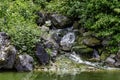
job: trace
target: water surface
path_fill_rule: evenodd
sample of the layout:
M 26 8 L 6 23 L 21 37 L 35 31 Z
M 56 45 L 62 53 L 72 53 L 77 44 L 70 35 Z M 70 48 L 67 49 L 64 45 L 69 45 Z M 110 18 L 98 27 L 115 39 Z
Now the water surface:
M 1 72 L 0 75 L 0 80 L 120 80 L 120 71 L 115 72 L 114 70 L 114 72 L 110 71 L 109 72 L 107 71 L 104 71 L 100 72 L 83 72 L 79 74 L 74 75 L 68 74 L 58 74 L 60 75 L 48 73 L 34 72 L 28 72 L 30 73 L 26 72 L 22 73 L 21 71 L 21 73 L 15 72 Z

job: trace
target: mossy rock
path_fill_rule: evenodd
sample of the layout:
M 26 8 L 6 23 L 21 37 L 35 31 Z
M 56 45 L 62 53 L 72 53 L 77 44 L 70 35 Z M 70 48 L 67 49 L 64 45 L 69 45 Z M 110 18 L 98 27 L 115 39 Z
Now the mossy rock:
M 74 51 L 76 51 L 76 53 L 82 55 L 86 57 L 90 57 L 92 55 L 93 51 L 93 49 L 85 45 L 84 45 L 82 41 L 83 41 L 84 37 L 80 36 L 79 36 L 76 41 L 76 43 L 73 48 Z
M 84 32 L 83 35 L 85 37 L 89 37 L 94 33 L 90 31 L 86 32 Z
M 111 54 L 104 52 L 103 52 L 100 57 L 100 60 L 103 61 Z
M 83 39 L 83 43 L 88 46 L 91 47 L 93 47 L 101 45 L 101 41 L 98 39 L 94 37 L 85 37 L 87 38 Z

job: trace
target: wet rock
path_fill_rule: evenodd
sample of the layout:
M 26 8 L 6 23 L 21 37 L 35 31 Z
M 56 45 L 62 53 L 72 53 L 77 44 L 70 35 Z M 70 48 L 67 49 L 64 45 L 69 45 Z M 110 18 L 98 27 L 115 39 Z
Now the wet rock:
M 83 39 L 83 43 L 88 46 L 91 47 L 93 47 L 101 45 L 101 41 L 98 39 L 94 37 L 85 37 L 87 38 Z
M 55 27 L 61 29 L 68 27 L 71 27 L 72 25 L 72 21 L 68 18 L 65 16 L 58 14 L 52 14 L 50 17 L 52 18 L 50 19 Z
M 74 52 L 69 53 L 65 54 L 65 55 L 69 57 L 69 59 L 70 59 L 78 63 L 83 63 L 83 60 L 78 56 L 80 55 L 78 55 Z
M 50 56 L 46 51 L 44 47 L 44 46 L 39 43 L 38 45 L 37 43 L 36 52 L 36 57 L 37 57 L 40 64 L 44 65 L 48 64 L 50 60 Z
M 17 59 L 16 60 L 15 67 L 17 70 L 18 71 L 32 71 L 33 69 L 33 63 L 34 61 L 32 57 L 27 54 L 22 54 L 24 55 L 18 55 Z
M 63 37 L 60 42 L 60 46 L 61 45 L 63 50 L 69 51 L 71 48 L 75 40 L 75 34 L 71 32 L 70 32 L 65 35 Z
M 14 46 L 10 45 L 10 40 L 9 36 L 5 33 L 4 32 L 0 32 L 0 68 L 8 69 L 12 69 L 14 64 L 15 59 L 17 52 Z

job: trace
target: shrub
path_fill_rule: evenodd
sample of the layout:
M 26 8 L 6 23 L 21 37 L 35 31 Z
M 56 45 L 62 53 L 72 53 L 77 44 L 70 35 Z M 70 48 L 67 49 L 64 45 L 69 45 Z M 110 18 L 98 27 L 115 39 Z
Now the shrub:
M 23 52 L 33 55 L 33 54 L 35 50 L 33 50 L 35 46 L 35 44 L 39 39 L 40 34 L 40 30 L 39 29 L 35 23 L 35 17 L 36 17 L 34 13 L 38 8 L 36 8 L 36 7 L 31 0 L 25 0 L 27 1 L 21 0 L 3 0 L 3 1 L 1 0 L 0 3 L 0 31 L 5 31 L 3 32 L 9 33 L 7 34 L 11 37 L 11 41 L 14 46 L 18 49 L 19 53 L 23 53 Z

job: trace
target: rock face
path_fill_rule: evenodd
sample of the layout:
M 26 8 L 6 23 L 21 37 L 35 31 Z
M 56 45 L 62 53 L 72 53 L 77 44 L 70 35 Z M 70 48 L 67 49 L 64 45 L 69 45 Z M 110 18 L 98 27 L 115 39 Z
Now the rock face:
M 48 64 L 50 60 L 50 56 L 46 51 L 43 45 L 39 44 L 38 43 L 36 50 L 36 56 L 38 59 L 40 64 L 44 65 Z
M 33 63 L 34 61 L 32 57 L 26 54 L 22 55 L 19 55 L 16 60 L 15 67 L 17 70 L 18 71 L 32 71 L 33 69 Z
M 68 50 L 66 51 L 70 50 L 75 40 L 75 34 L 70 32 L 65 35 L 63 37 L 60 42 L 60 46 L 61 45 L 63 50 Z
M 10 41 L 8 40 L 10 40 L 8 35 L 6 33 L 2 32 L 0 32 L 0 68 L 8 69 L 12 69 L 13 67 L 16 55 L 17 52 L 16 51 L 15 46 L 14 48 L 11 44 L 10 46 Z
M 61 29 L 68 27 L 71 27 L 72 25 L 72 21 L 68 18 L 65 16 L 58 14 L 52 14 L 50 17 L 52 18 L 50 19 L 55 27 Z

